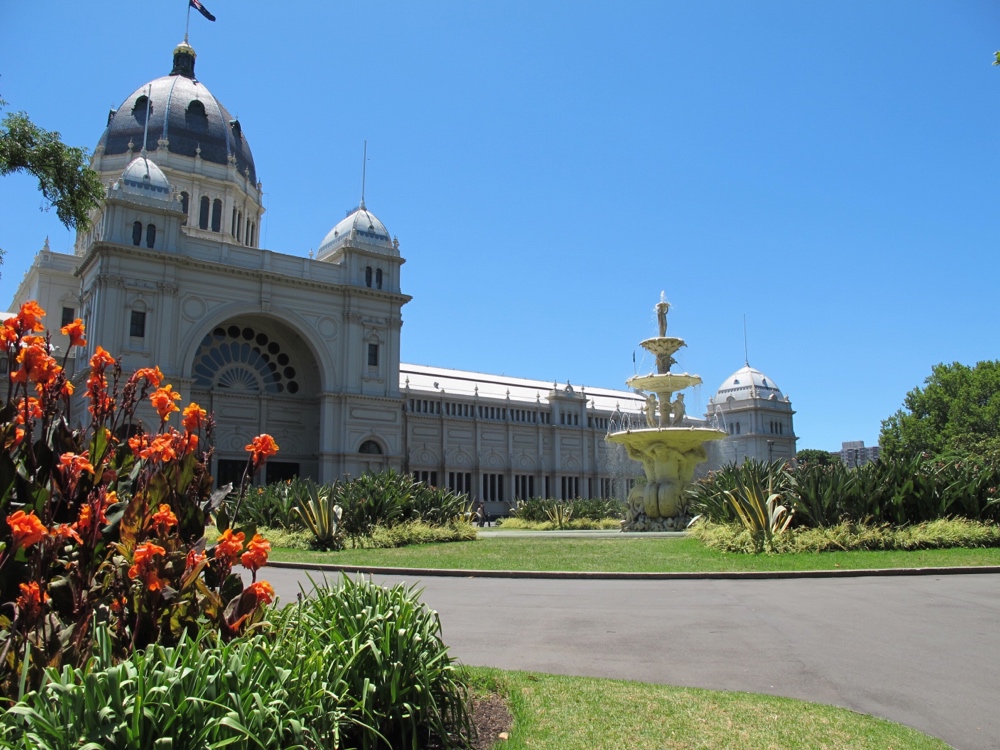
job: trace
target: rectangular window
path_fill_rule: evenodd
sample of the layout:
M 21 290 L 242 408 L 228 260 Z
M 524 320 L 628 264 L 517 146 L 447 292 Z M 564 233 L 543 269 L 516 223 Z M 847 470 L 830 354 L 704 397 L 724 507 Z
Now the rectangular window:
M 368 367 L 377 367 L 379 363 L 378 360 L 379 359 L 378 344 L 370 343 L 368 345 Z
M 216 475 L 216 487 L 221 487 L 228 483 L 232 483 L 234 487 L 238 487 L 247 464 L 247 460 L 238 460 L 218 459 Z
M 72 323 L 75 319 L 75 309 L 71 307 L 63 307 L 62 310 L 61 322 L 61 326 L 64 327 Z
M 142 338 L 145 336 L 146 318 L 146 313 L 142 311 L 132 311 L 130 321 L 130 337 Z

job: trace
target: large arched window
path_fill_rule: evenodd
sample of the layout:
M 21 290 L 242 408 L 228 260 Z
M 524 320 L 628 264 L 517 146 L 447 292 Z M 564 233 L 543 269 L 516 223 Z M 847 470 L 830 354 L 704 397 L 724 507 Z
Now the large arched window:
M 278 341 L 270 339 L 268 335 L 248 326 L 229 325 L 228 327 L 218 327 L 204 338 L 196 354 L 193 371 L 195 385 L 207 388 L 217 387 L 237 391 L 259 391 L 294 394 L 298 393 L 300 388 L 296 370 L 287 353 L 283 351 Z
M 185 215 L 185 219 L 184 223 L 186 223 L 189 212 L 189 193 L 181 191 L 181 200 L 182 210 Z
M 365 282 L 367 287 L 371 287 L 372 285 L 373 274 L 373 270 L 371 266 L 367 266 L 365 272 Z
M 217 232 L 221 232 L 222 210 L 222 201 L 219 199 L 215 199 L 212 208 L 212 231 Z
M 139 246 L 141 242 L 142 236 L 143 227 L 141 221 L 137 221 L 133 223 L 132 234 L 132 241 L 134 246 Z
M 202 196 L 200 200 L 199 225 L 199 229 L 207 230 L 209 226 L 210 199 L 206 196 Z
M 146 244 L 147 248 L 154 248 L 155 244 L 156 234 L 156 228 L 154 224 L 148 224 L 146 228 Z
M 383 281 L 383 273 L 382 269 L 377 269 L 375 275 L 376 289 L 382 289 Z

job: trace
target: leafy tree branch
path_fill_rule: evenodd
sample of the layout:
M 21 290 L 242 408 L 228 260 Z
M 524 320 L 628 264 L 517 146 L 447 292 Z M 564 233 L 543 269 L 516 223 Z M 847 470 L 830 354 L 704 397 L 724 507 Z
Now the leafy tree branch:
M 90 213 L 100 205 L 104 190 L 98 174 L 89 168 L 87 150 L 62 144 L 59 132 L 44 130 L 33 123 L 24 112 L 7 114 L 0 126 L 0 177 L 26 170 L 38 179 L 40 190 L 47 201 L 56 208 L 58 218 L 68 228 L 88 229 L 90 225 Z M 6 103 L 0 98 L 0 106 Z

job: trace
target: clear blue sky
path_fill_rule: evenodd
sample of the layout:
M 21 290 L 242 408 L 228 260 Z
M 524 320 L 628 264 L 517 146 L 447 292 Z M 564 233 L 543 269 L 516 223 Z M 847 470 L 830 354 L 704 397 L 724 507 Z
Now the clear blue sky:
M 940 361 L 972 363 L 998 357 L 998 127 L 1000 123 L 1000 70 L 990 63 L 1000 44 L 1000 4 L 986 0 L 775 2 L 282 2 L 204 0 L 219 22 L 191 16 L 198 77 L 242 121 L 267 195 L 263 244 L 276 251 L 305 256 L 359 198 L 362 141 L 369 142 L 367 204 L 401 240 L 404 291 L 414 296 L 404 310 L 404 361 L 622 388 L 638 341 L 656 332 L 652 307 L 663 289 L 673 305 L 669 331 L 688 340 L 678 368 L 701 374 L 706 384 L 688 402 L 703 405 L 722 381 L 743 364 L 743 314 L 749 332 L 749 360 L 792 397 L 800 448 L 839 449 L 841 440 L 876 441 L 881 423 Z M 169 73 L 172 48 L 183 36 L 186 0 L 101 3 L 56 0 L 0 6 L 0 96 L 72 144 L 94 149 L 111 109 L 147 80 Z M 54 250 L 70 251 L 73 242 L 26 177 L 0 179 L 0 245 L 7 253 L 0 281 L 0 305 L 7 304 L 32 255 L 49 235 Z

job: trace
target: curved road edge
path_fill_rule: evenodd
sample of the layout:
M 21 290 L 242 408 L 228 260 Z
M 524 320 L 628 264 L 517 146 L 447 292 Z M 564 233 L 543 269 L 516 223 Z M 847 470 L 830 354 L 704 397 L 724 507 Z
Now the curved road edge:
M 537 571 L 407 568 L 302 562 L 287 562 L 270 560 L 267 567 L 332 572 L 357 573 L 400 576 L 481 578 L 530 579 L 627 580 L 688 580 L 695 579 L 738 580 L 765 580 L 819 578 L 837 578 L 990 574 L 1000 573 L 1000 566 L 941 567 L 872 569 L 840 569 L 789 571 L 716 571 L 694 572 L 637 572 Z

